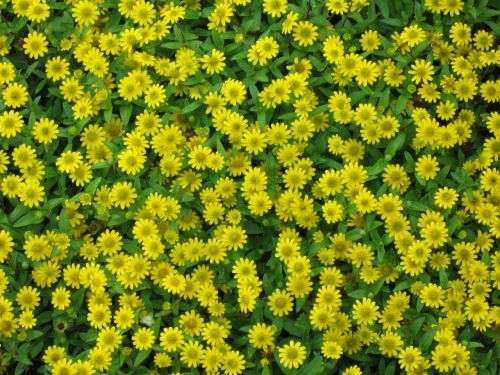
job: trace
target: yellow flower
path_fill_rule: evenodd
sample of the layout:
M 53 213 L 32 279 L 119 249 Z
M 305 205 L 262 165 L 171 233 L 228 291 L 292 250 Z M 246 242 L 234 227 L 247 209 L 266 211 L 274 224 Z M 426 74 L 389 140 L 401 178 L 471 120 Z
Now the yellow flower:
M 287 10 L 288 5 L 286 0 L 264 0 L 263 5 L 263 9 L 264 13 L 271 15 L 272 17 L 279 18 L 288 11 Z
M 279 358 L 280 361 L 284 367 L 289 369 L 298 368 L 302 365 L 306 357 L 306 348 L 299 342 L 291 340 L 289 343 L 278 348 Z
M 24 44 L 23 45 L 25 53 L 31 58 L 37 59 L 40 57 L 45 55 L 48 51 L 47 47 L 48 43 L 46 38 L 44 34 L 34 31 L 27 36 L 24 40 Z
M 431 62 L 426 61 L 421 59 L 417 59 L 411 66 L 409 72 L 412 76 L 412 81 L 416 83 L 426 83 L 432 80 L 432 76 L 434 72 L 434 68 Z
M 119 207 L 122 209 L 130 207 L 130 205 L 134 203 L 137 197 L 136 191 L 130 182 L 126 182 L 120 183 L 121 182 L 114 184 L 112 189 L 110 195 L 111 200 L 115 206 Z
M 24 310 L 33 310 L 39 305 L 40 301 L 40 294 L 37 289 L 30 286 L 23 286 L 19 291 L 16 296 L 16 300 L 20 307 Z
M 222 84 L 221 92 L 229 103 L 233 105 L 237 105 L 242 103 L 245 99 L 246 93 L 246 88 L 243 82 L 241 81 L 230 78 L 230 79 L 224 81 L 223 86 Z
M 202 68 L 209 74 L 216 74 L 222 72 L 224 69 L 226 64 L 225 63 L 226 58 L 223 52 L 213 48 L 210 55 L 204 55 L 200 60 L 202 63 Z
M 143 327 L 139 329 L 133 334 L 132 339 L 134 347 L 140 350 L 146 350 L 151 348 L 154 343 L 155 339 L 153 332 L 150 328 Z
M 97 346 L 89 350 L 88 356 L 88 360 L 92 367 L 97 370 L 103 372 L 107 371 L 111 363 L 112 358 L 111 357 L 111 353 L 106 349 L 102 347 Z
M 450 188 L 446 187 L 445 187 L 438 189 L 438 190 L 435 195 L 434 201 L 437 206 L 444 209 L 453 207 L 454 204 L 458 198 L 458 194 L 455 189 Z
M 368 51 L 369 52 L 374 51 L 378 49 L 380 45 L 380 42 L 377 31 L 373 30 L 366 30 L 362 35 L 360 39 L 361 46 L 364 51 Z
M 24 125 L 24 122 L 22 116 L 19 112 L 11 110 L 7 111 L 6 109 L 0 116 L 0 137 L 10 138 L 15 137 L 21 130 Z
M 19 190 L 19 198 L 22 203 L 26 206 L 31 208 L 40 206 L 43 200 L 45 195 L 45 191 L 43 186 L 39 182 L 35 180 L 28 180 L 20 185 Z
M 83 26 L 93 25 L 97 20 L 99 15 L 99 11 L 97 6 L 98 5 L 90 1 L 85 0 L 77 3 L 73 6 L 72 13 L 73 17 L 77 23 Z
M 353 306 L 353 316 L 356 320 L 358 324 L 363 325 L 370 325 L 377 320 L 379 314 L 378 311 L 378 307 L 375 302 L 368 298 L 364 298 L 355 302 Z
M 58 136 L 59 130 L 57 125 L 54 120 L 46 118 L 41 118 L 34 123 L 33 130 L 33 136 L 37 142 L 44 144 L 49 144 L 56 140 Z
M 309 46 L 313 44 L 316 40 L 318 36 L 318 29 L 315 25 L 308 21 L 299 21 L 293 28 L 293 37 L 296 42 L 301 46 Z
M 27 102 L 28 98 L 28 94 L 26 89 L 24 86 L 17 83 L 11 83 L 4 89 L 3 94 L 3 99 L 7 107 L 18 108 L 22 106 Z
M 52 293 L 51 301 L 55 308 L 59 310 L 64 310 L 68 307 L 69 307 L 71 303 L 70 296 L 71 296 L 70 292 L 66 289 L 62 287 L 60 287 L 55 289 Z
M 277 289 L 268 298 L 268 306 L 272 313 L 277 316 L 284 316 L 288 315 L 291 311 L 293 307 L 293 297 L 288 292 Z
M 442 305 L 444 297 L 444 290 L 439 286 L 431 283 L 422 288 L 420 292 L 420 297 L 422 300 L 423 304 L 429 307 L 436 308 L 440 307 Z

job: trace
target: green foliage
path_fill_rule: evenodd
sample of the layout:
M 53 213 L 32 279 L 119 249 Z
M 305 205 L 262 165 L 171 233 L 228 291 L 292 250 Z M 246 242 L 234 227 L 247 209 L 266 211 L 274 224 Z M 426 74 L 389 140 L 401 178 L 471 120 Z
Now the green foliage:
M 0 0 L 0 372 L 11 374 L 153 374 L 160 373 L 289 374 L 375 374 L 422 373 L 497 374 L 499 312 L 500 160 L 499 2 L 485 0 L 427 1 L 407 0 L 214 0 L 76 0 Z

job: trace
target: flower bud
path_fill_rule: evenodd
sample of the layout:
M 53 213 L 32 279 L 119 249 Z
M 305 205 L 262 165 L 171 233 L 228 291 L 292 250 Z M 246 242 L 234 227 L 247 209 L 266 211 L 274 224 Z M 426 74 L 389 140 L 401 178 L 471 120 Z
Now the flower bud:
M 23 340 L 24 342 L 27 338 L 27 333 L 24 331 L 23 331 L 18 334 L 17 339 L 22 342 Z
M 149 313 L 143 312 L 147 314 L 141 316 L 141 323 L 148 326 L 149 327 L 154 323 L 154 319 L 152 315 L 148 314 Z M 142 313 L 140 314 L 142 315 Z
M 69 127 L 67 131 L 69 135 L 71 135 L 72 136 L 77 134 L 77 128 L 74 126 L 70 126 L 72 127 Z

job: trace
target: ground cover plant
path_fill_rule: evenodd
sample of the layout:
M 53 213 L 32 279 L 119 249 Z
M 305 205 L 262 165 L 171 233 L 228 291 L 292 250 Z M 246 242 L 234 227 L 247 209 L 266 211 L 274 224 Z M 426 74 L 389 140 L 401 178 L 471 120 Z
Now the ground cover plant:
M 498 374 L 500 255 L 500 171 L 499 1 L 479 0 L 214 0 L 0 0 L 0 372 L 8 374 L 350 374 Z

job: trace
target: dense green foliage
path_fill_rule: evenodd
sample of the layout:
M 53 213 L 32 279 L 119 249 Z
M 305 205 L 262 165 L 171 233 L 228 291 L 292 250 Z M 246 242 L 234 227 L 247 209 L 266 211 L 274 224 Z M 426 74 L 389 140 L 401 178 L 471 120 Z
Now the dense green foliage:
M 499 353 L 500 219 L 500 159 L 499 2 L 483 0 L 306 0 L 296 1 L 276 0 L 0 0 L 0 347 L 2 370 L 9 374 L 277 374 L 497 374 Z

